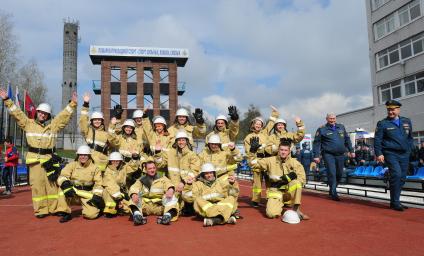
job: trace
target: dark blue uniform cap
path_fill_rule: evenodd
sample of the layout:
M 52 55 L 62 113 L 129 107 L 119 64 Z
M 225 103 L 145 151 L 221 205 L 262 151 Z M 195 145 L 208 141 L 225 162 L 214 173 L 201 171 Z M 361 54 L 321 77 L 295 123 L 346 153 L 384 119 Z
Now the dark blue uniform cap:
M 403 105 L 401 103 L 395 100 L 388 100 L 385 104 L 387 109 L 392 108 L 399 108 Z

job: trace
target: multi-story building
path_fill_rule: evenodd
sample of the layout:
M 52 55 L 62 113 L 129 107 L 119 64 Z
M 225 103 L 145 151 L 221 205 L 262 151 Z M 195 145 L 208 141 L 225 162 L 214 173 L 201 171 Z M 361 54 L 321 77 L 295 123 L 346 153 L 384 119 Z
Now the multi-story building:
M 424 0 L 365 0 L 366 6 L 369 43 L 369 51 L 373 101 L 373 106 L 358 110 L 352 111 L 338 115 L 338 121 L 345 124 L 347 129 L 352 132 L 358 127 L 373 132 L 377 122 L 386 116 L 385 101 L 392 99 L 402 102 L 401 115 L 411 118 L 414 131 L 413 135 L 416 142 L 424 141 Z

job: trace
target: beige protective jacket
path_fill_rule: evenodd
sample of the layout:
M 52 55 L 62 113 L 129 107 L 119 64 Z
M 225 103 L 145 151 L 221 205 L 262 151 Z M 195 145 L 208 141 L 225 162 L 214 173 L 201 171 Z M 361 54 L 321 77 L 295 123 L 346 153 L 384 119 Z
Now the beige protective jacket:
M 10 113 L 16 120 L 19 127 L 24 130 L 28 145 L 33 148 L 50 149 L 55 147 L 59 131 L 63 129 L 70 121 L 72 114 L 75 110 L 77 105 L 72 101 L 57 115 L 49 122 L 42 124 L 33 119 L 29 119 L 24 112 L 19 109 L 10 98 L 4 101 L 4 102 Z M 37 153 L 27 152 L 26 155 L 26 164 L 31 164 L 40 162 L 42 163 L 51 158 L 51 154 L 42 155 Z
M 99 196 L 102 196 L 103 190 L 102 183 L 102 179 L 101 172 L 94 162 L 90 159 L 83 165 L 77 160 L 70 163 L 65 166 L 62 170 L 60 175 L 57 181 L 60 187 L 64 181 L 69 180 L 75 186 L 84 186 L 88 187 L 93 186 L 92 193 Z

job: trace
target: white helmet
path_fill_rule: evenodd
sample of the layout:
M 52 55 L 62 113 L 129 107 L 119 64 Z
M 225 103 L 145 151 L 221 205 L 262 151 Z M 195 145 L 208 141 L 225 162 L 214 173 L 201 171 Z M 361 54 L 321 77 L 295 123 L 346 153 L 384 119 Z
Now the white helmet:
M 104 119 L 103 113 L 99 112 L 93 112 L 90 117 L 90 120 L 95 119 Z
M 301 221 L 300 220 L 299 216 L 297 212 L 293 210 L 286 210 L 283 215 L 282 220 L 284 222 L 291 224 L 297 224 Z
M 188 111 L 186 109 L 182 108 L 178 109 L 176 112 L 176 116 L 184 116 L 188 117 L 189 115 Z
M 138 118 L 142 118 L 144 114 L 145 113 L 141 110 L 138 109 L 134 111 L 132 117 L 133 119 Z
M 215 134 L 213 134 L 209 137 L 208 141 L 208 145 L 209 143 L 216 144 L 221 144 L 221 140 L 219 135 Z
M 122 155 L 118 152 L 112 152 L 109 156 L 109 161 L 115 160 L 122 161 L 123 159 Z
M 201 173 L 211 172 L 215 172 L 216 171 L 214 165 L 210 163 L 206 163 L 202 165 L 201 169 Z
M 47 112 L 45 113 L 51 114 L 51 106 L 47 103 L 41 103 L 41 105 L 40 103 L 36 109 L 38 111 Z
M 262 122 L 263 126 L 264 124 L 264 120 L 260 117 L 254 117 L 256 118 L 252 119 L 251 123 L 255 123 L 253 122 L 258 121 Z
M 158 116 L 153 119 L 153 124 L 162 124 L 166 126 L 167 124 L 165 119 L 161 116 Z
M 282 123 L 287 124 L 287 123 L 284 119 L 278 118 L 277 120 L 276 118 L 275 124 L 280 123 Z
M 188 134 L 183 130 L 181 130 L 177 132 L 176 135 L 175 139 L 178 140 L 176 139 L 184 138 L 189 139 Z
M 123 127 L 127 126 L 131 126 L 131 127 L 135 128 L 135 124 L 133 120 L 132 119 L 128 119 L 126 120 L 125 120 L 122 126 Z
M 79 155 L 91 155 L 91 150 L 89 146 L 85 145 L 82 145 L 78 147 L 76 154 Z
M 218 115 L 217 117 L 216 115 L 215 122 L 219 120 L 223 120 L 227 122 L 228 121 L 226 116 L 224 115 Z

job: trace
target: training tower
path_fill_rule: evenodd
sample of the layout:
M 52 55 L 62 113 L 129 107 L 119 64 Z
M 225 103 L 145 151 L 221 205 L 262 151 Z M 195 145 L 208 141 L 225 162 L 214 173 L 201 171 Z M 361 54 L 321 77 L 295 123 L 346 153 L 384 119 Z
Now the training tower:
M 79 21 L 69 19 L 64 19 L 63 40 L 63 70 L 62 93 L 62 100 L 61 109 L 65 108 L 71 98 L 73 92 L 77 90 L 77 51 L 79 39 L 78 37 Z M 76 112 L 74 112 L 71 120 L 69 124 L 64 128 L 63 143 L 63 147 L 69 148 L 69 143 L 73 144 L 75 140 L 75 136 L 77 131 L 77 123 Z
M 142 47 L 100 46 L 91 45 L 90 48 L 90 57 L 94 65 L 101 65 L 101 80 L 93 80 L 93 93 L 101 95 L 101 110 L 104 114 L 106 123 L 110 120 L 114 105 L 118 104 L 122 105 L 124 111 L 122 119 L 131 118 L 133 111 L 140 108 L 151 106 L 148 113 L 150 117 L 160 115 L 164 117 L 168 120 L 174 120 L 176 111 L 178 104 L 178 95 L 182 95 L 185 90 L 185 84 L 177 81 L 177 67 L 184 67 L 188 59 L 188 49 L 152 48 Z

